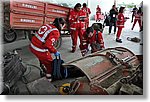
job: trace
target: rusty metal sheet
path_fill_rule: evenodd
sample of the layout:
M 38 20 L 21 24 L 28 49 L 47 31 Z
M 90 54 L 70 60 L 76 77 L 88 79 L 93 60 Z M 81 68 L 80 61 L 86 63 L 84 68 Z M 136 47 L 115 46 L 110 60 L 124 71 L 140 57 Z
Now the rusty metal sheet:
M 95 80 L 96 81 L 100 82 L 99 83 L 108 78 L 117 72 L 118 68 L 117 70 L 118 67 L 123 67 L 121 68 L 126 67 L 122 65 L 120 61 L 126 61 L 128 60 L 128 62 L 132 61 L 131 65 L 133 65 L 133 66 L 139 63 L 137 60 L 137 56 L 136 58 L 135 56 L 132 52 L 125 48 L 119 47 L 115 48 L 109 48 L 105 50 L 100 51 L 87 56 L 70 62 L 63 64 L 64 66 L 71 65 L 75 66 L 85 73 L 85 74 L 91 83 L 95 83 Z M 117 63 L 115 64 L 114 65 L 107 56 L 107 52 L 108 52 L 116 56 L 118 59 L 115 59 Z M 127 72 L 126 77 L 128 74 Z M 94 81 L 94 82 L 93 82 L 90 81 Z M 116 60 L 120 60 L 118 61 Z

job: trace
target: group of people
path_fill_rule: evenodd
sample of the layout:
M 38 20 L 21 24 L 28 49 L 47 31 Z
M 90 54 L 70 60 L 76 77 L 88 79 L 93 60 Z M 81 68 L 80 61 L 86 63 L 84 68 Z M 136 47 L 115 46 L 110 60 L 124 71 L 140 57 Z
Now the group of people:
M 103 39 L 102 35 L 100 31 L 95 31 L 93 27 L 89 27 L 89 14 L 91 13 L 90 9 L 86 6 L 86 3 L 83 4 L 83 8 L 81 8 L 81 4 L 79 3 L 77 3 L 74 8 L 70 13 L 69 19 L 70 27 L 72 42 L 72 48 L 71 52 L 74 53 L 76 51 L 77 43 L 78 35 L 80 40 L 80 45 L 79 45 L 81 52 L 83 56 L 88 52 L 88 46 L 90 43 L 92 50 L 91 52 L 95 52 L 96 50 L 95 46 L 94 48 L 94 42 L 96 46 L 97 44 L 101 45 L 99 47 L 104 48 Z M 97 35 L 97 39 L 96 37 Z M 99 49 L 101 48 L 97 48 Z
M 119 12 L 117 9 L 115 5 L 113 5 L 112 8 L 109 13 L 109 34 L 111 34 L 112 26 L 114 26 L 114 34 L 116 34 L 116 42 L 122 43 L 122 40 L 120 38 L 122 31 L 122 30 L 124 27 L 124 25 L 126 21 L 128 18 L 123 16 L 125 15 L 123 14 L 124 12 L 125 7 L 120 7 Z M 117 27 L 118 29 L 119 30 L 116 29 Z M 116 33 L 117 30 L 117 35 Z
M 116 42 L 122 43 L 122 40 L 120 38 L 122 30 L 124 27 L 124 23 L 125 23 L 127 19 L 129 19 L 128 17 L 124 17 L 124 13 L 123 15 L 125 7 L 120 7 L 119 12 L 115 6 L 114 4 L 112 7 L 112 8 L 109 13 L 109 34 L 111 34 L 112 26 L 114 26 L 114 34 L 116 34 Z M 143 29 L 142 22 L 142 18 L 143 14 L 141 8 L 137 9 L 135 5 L 135 9 L 134 7 L 133 9 L 132 13 L 133 11 L 132 17 L 131 24 L 133 22 L 133 24 L 132 28 L 130 29 L 133 30 L 136 23 L 138 21 L 140 29 L 141 32 Z M 116 33 L 116 29 L 118 26 L 117 35 Z M 133 21 L 133 17 L 134 19 L 134 23 Z
M 83 8 L 82 5 L 79 3 L 77 3 L 74 8 L 70 12 L 69 19 L 70 27 L 70 31 L 72 42 L 72 48 L 71 52 L 74 53 L 76 50 L 77 44 L 77 40 L 79 36 L 80 42 L 80 43 L 79 47 L 81 51 L 82 56 L 86 56 L 85 55 L 89 50 L 89 45 L 91 48 L 91 53 L 98 51 L 105 48 L 101 30 L 95 29 L 96 28 L 94 27 L 99 25 L 90 26 L 89 28 L 89 16 L 91 13 L 90 9 L 87 7 L 86 3 L 83 4 Z M 60 32 L 65 24 L 65 20 L 62 18 L 56 18 L 52 24 L 46 24 L 41 27 L 34 35 L 31 41 L 30 48 L 31 52 L 39 59 L 40 63 L 42 63 L 45 67 L 47 72 L 46 73 L 46 77 L 50 82 L 52 79 L 52 63 L 53 59 L 51 55 L 51 53 L 54 53 L 55 57 L 60 56 L 60 54 L 54 46 L 55 41 L 57 41 L 60 36 Z M 112 9 L 113 10 L 109 11 L 115 13 L 113 14 L 110 13 L 110 16 L 112 16 L 112 20 L 111 19 L 112 25 L 115 25 L 116 18 L 117 15 L 117 25 L 118 29 L 116 41 L 119 42 L 121 42 L 120 37 L 121 32 L 123 27 L 124 27 L 124 23 L 126 20 L 123 14 L 124 7 L 121 7 L 118 13 L 116 9 L 114 5 Z M 111 25 L 109 31 L 111 32 Z M 116 29 L 114 29 L 114 32 L 116 32 Z M 114 21 L 113 18 L 114 18 L 115 18 Z

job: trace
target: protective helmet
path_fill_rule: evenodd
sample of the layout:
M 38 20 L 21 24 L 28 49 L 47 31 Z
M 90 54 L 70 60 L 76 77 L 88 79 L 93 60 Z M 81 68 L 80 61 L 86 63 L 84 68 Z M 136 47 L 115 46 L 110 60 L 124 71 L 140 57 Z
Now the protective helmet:
M 62 18 L 55 18 L 54 22 L 53 23 L 53 24 L 59 31 L 63 28 L 62 27 L 65 23 L 66 21 Z M 61 23 L 62 25 L 62 26 L 60 25 Z

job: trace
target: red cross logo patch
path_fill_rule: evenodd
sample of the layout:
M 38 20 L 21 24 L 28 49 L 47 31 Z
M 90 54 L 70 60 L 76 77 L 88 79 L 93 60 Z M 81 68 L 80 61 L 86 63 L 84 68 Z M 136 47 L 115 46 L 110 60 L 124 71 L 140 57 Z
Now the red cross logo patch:
M 39 29 L 38 34 L 44 34 L 47 30 L 47 26 L 43 26 Z

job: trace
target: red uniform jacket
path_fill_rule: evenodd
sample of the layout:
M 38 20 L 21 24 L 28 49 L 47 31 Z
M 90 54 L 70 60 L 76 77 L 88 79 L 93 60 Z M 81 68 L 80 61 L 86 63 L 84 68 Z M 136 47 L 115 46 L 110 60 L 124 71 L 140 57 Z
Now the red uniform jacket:
M 97 49 L 93 49 L 92 44 L 99 44 L 100 46 L 100 48 L 104 48 L 104 43 L 103 39 L 102 34 L 99 30 L 98 32 L 98 36 L 97 37 L 96 32 L 94 29 L 94 35 L 90 38 L 89 39 L 86 35 L 86 31 L 83 35 L 83 38 L 81 43 L 79 47 L 80 47 L 81 53 L 83 53 L 88 52 L 86 50 L 88 49 L 88 45 L 90 45 L 92 49 L 92 53 L 93 51 L 94 53 Z M 95 51 L 94 51 L 94 50 L 95 50 Z
M 55 41 L 57 41 L 60 36 L 60 34 L 58 30 L 55 26 L 49 24 L 45 24 L 47 25 L 43 25 L 36 33 L 35 36 L 33 36 L 30 46 L 31 51 L 41 60 L 46 59 L 46 57 L 50 60 L 52 61 L 52 57 L 51 57 L 50 53 L 56 53 L 57 51 L 53 45 Z
M 96 13 L 101 13 L 101 8 L 99 7 L 96 8 Z
M 141 20 L 143 15 L 142 13 L 135 13 L 135 15 L 134 15 L 136 20 Z
M 71 11 L 70 12 L 69 20 L 70 24 L 70 29 L 73 30 L 81 29 L 85 29 L 85 23 L 87 19 L 86 17 L 86 13 L 82 10 L 79 11 L 73 10 Z
M 117 22 L 117 27 L 125 28 L 124 27 L 124 25 L 125 21 L 126 21 L 124 16 L 123 13 L 119 13 L 118 15 Z
M 90 16 L 88 15 L 92 13 L 91 12 L 89 8 L 85 7 L 83 7 L 82 9 L 86 14 L 88 18 Z

